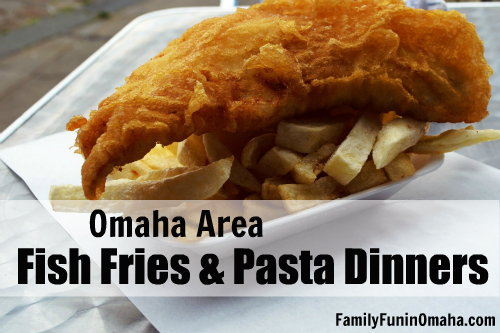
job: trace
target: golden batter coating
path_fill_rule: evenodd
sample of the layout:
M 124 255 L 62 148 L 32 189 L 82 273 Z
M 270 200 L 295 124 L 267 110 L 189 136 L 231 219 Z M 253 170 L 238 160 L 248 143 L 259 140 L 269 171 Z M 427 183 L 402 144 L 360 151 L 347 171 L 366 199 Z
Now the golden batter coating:
M 82 171 L 83 188 L 88 199 L 97 199 L 103 191 L 106 177 L 115 167 L 140 159 L 158 142 L 164 145 L 183 140 L 193 133 L 199 134 L 221 130 L 241 132 L 264 128 L 283 119 L 306 113 L 330 109 L 340 105 L 348 105 L 354 108 L 369 108 L 378 113 L 392 111 L 421 120 L 439 122 L 476 122 L 486 117 L 491 88 L 488 81 L 492 71 L 484 59 L 484 48 L 472 25 L 459 12 L 429 11 L 406 8 L 402 0 L 269 0 L 248 9 L 238 9 L 235 14 L 206 20 L 190 29 L 180 38 L 171 42 L 161 53 L 134 71 L 114 94 L 102 101 L 78 133 L 77 144 L 86 159 Z

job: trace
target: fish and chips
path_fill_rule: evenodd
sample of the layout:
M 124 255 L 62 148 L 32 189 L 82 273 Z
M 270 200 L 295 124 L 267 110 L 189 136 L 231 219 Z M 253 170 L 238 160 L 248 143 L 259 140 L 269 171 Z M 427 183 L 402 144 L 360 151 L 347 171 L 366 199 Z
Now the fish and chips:
M 67 130 L 78 130 L 76 146 L 85 159 L 82 169 L 82 185 L 54 185 L 50 194 L 51 200 L 100 199 L 179 199 L 217 199 L 286 200 L 287 211 L 294 212 L 311 206 L 292 202 L 337 199 L 413 175 L 416 169 L 411 161 L 410 154 L 441 154 L 475 144 L 500 138 L 499 130 L 475 130 L 472 126 L 431 136 L 426 135 L 431 122 L 478 122 L 488 115 L 487 107 L 491 93 L 489 81 L 492 71 L 484 58 L 484 47 L 472 24 L 456 11 L 418 10 L 406 7 L 402 0 L 269 0 L 246 9 L 238 9 L 234 14 L 203 21 L 172 42 L 154 58 L 134 71 L 114 94 L 102 101 L 89 117 L 76 116 L 68 123 Z

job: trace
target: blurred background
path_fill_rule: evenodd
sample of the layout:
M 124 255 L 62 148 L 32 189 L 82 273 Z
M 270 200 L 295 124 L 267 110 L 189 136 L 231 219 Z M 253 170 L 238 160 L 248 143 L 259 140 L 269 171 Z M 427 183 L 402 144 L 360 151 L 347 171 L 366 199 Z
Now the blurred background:
M 141 15 L 153 11 L 177 7 L 200 6 L 220 6 L 220 0 L 0 0 L 0 133 L 17 118 L 132 20 Z M 240 0 L 239 5 L 250 5 L 260 2 L 257 0 Z
M 0 0 L 0 133 L 9 125 L 121 29 L 136 17 L 152 11 L 177 7 L 200 6 L 218 6 L 221 0 Z M 251 5 L 259 2 L 259 0 L 240 0 L 239 4 L 243 6 Z

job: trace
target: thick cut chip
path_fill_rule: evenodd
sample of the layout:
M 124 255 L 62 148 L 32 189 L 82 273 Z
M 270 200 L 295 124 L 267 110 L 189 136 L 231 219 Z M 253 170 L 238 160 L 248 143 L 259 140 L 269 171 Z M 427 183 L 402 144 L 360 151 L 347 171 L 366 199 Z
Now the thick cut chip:
M 293 179 L 288 175 L 280 176 L 269 178 L 265 180 L 262 186 L 262 198 L 266 200 L 282 200 L 278 190 L 278 186 L 285 184 L 293 184 Z
M 202 167 L 198 167 L 194 166 L 192 167 L 181 167 L 162 169 L 157 170 L 153 170 L 142 176 L 138 178 L 137 177 L 137 181 L 142 181 L 159 180 L 172 177 L 188 172 L 194 171 L 199 169 Z
M 213 196 L 207 199 L 208 200 L 241 200 L 240 192 L 241 192 L 238 186 L 230 182 L 226 182 L 220 190 Z
M 200 136 L 192 135 L 185 140 L 179 143 L 177 151 L 177 158 L 179 162 L 186 166 L 205 166 L 207 163 L 207 159 L 202 137 Z
M 239 190 L 236 185 L 233 184 L 229 182 L 226 182 L 222 188 L 213 196 L 207 199 L 210 200 L 234 200 L 241 199 L 239 196 L 238 198 Z M 234 192 L 235 188 L 238 192 L 236 193 Z M 233 187 L 228 186 L 228 185 L 232 185 Z
M 462 148 L 484 142 L 497 140 L 500 139 L 500 130 L 486 129 L 488 130 L 476 130 L 471 125 L 463 129 L 452 129 L 435 136 L 425 136 L 414 146 L 408 149 L 407 152 L 419 154 L 441 154 L 454 151 Z
M 49 201 L 66 200 L 87 200 L 84 194 L 83 189 L 81 185 L 67 184 L 60 184 L 56 185 L 51 185 L 49 193 Z M 131 182 L 131 180 L 125 179 L 121 179 L 117 180 L 112 180 L 107 182 L 107 185 L 122 181 Z M 99 200 L 103 200 L 100 197 Z
M 303 118 L 293 119 L 281 121 L 278 125 L 276 140 L 276 144 L 294 151 L 302 153 L 310 153 L 316 151 L 323 145 L 327 143 L 333 143 L 338 144 L 344 135 L 344 130 L 350 117 L 342 116 L 340 117 L 329 117 Z
M 426 154 L 415 154 L 409 153 L 408 155 L 412 164 L 413 164 L 416 170 L 420 170 L 421 169 L 428 164 L 431 159 L 432 159 L 432 155 Z
M 291 213 L 297 212 L 314 206 L 325 200 L 331 200 L 339 198 L 342 186 L 331 177 L 327 176 L 318 179 L 313 184 L 290 184 L 280 185 L 278 188 L 281 198 L 286 201 L 284 203 L 286 210 Z
M 270 128 L 266 128 L 261 130 L 235 133 L 224 131 L 220 131 L 214 132 L 215 136 L 219 139 L 219 141 L 231 151 L 232 155 L 239 159 L 241 155 L 244 148 L 250 140 L 254 138 L 263 134 L 271 133 L 275 133 L 277 130 Z
M 140 160 L 128 164 L 122 167 L 116 168 L 108 177 L 109 180 L 126 179 L 134 180 L 146 174 L 153 169 Z
M 278 146 L 276 146 L 271 149 L 262 157 L 257 165 L 256 170 L 265 177 L 270 178 L 268 177 L 279 176 L 284 175 L 291 171 L 296 164 L 302 159 L 302 155 L 285 148 Z
M 345 187 L 348 193 L 353 194 L 373 187 L 384 183 L 388 181 L 383 169 L 377 169 L 373 161 L 369 159 L 365 164 L 358 175 L 350 182 Z
M 330 143 L 322 146 L 318 151 L 311 153 L 306 156 L 298 163 L 294 166 L 290 173 L 295 181 L 301 184 L 309 184 L 314 182 L 323 169 L 326 162 L 331 156 L 335 152 L 336 146 Z
M 87 200 L 84 194 L 83 189 L 81 185 L 67 184 L 59 184 L 57 185 L 52 185 L 50 189 L 49 196 L 49 201 L 68 200 Z M 127 186 L 136 182 L 129 179 L 118 179 L 116 180 L 111 180 L 106 182 L 106 186 L 110 186 L 112 188 Z M 98 200 L 104 200 L 106 199 L 103 195 Z
M 346 138 L 327 162 L 323 170 L 329 175 L 333 177 L 336 181 L 345 186 L 360 172 L 370 153 L 378 133 L 382 125 L 380 119 L 376 116 L 366 111 L 358 120 Z
M 245 198 L 244 200 L 261 200 L 263 199 L 261 195 L 257 193 L 253 193 L 246 197 Z
M 172 168 L 182 166 L 177 159 L 177 158 L 171 151 L 168 147 L 163 147 L 158 143 L 152 150 L 140 160 L 153 169 L 157 169 Z
M 249 168 L 255 168 L 260 160 L 264 154 L 272 148 L 275 144 L 276 134 L 272 133 L 268 133 L 256 137 L 250 140 L 244 148 L 241 155 L 241 161 L 244 167 Z
M 383 168 L 390 179 L 390 180 L 394 181 L 410 176 L 414 174 L 416 170 L 408 155 L 404 153 L 401 153 L 395 157 L 388 165 Z
M 175 142 L 171 144 L 166 147 L 172 154 L 177 155 L 179 142 Z
M 183 173 L 176 176 L 159 180 L 137 181 L 126 180 L 122 179 L 108 182 L 106 185 L 106 191 L 101 195 L 100 200 L 203 200 L 208 198 L 214 196 L 228 179 L 231 171 L 233 157 L 229 157 L 193 171 Z M 85 200 L 82 187 L 75 185 L 58 185 L 50 187 L 49 200 Z
M 206 199 L 209 200 L 230 200 L 230 196 L 227 193 L 224 188 L 221 188 L 215 195 L 208 198 Z
M 285 200 L 330 200 L 338 198 L 338 194 L 341 187 L 339 183 L 335 181 L 332 177 L 327 176 L 318 179 L 317 181 L 311 184 L 287 184 L 279 185 L 278 189 L 282 199 Z
M 229 180 L 235 184 L 240 186 L 248 191 L 260 193 L 262 189 L 260 182 L 256 179 L 254 175 L 247 170 L 238 160 L 234 160 Z M 203 134 L 203 141 L 208 159 L 211 163 L 227 157 L 232 156 L 231 151 L 223 144 L 220 141 L 215 134 L 211 133 Z
M 147 174 L 152 170 L 181 167 L 182 166 L 176 158 L 174 151 L 177 151 L 177 143 L 163 148 L 161 145 L 156 145 L 143 159 L 136 161 L 115 169 L 109 176 L 108 180 L 127 179 L 134 180 Z
M 240 189 L 235 185 L 230 182 L 226 182 L 220 190 L 213 196 L 207 199 L 210 200 L 238 200 L 242 198 L 238 195 L 240 194 Z
M 223 187 L 227 194 L 231 196 L 235 196 L 239 194 L 240 192 L 240 188 L 236 185 L 230 182 L 226 182 Z
M 375 164 L 378 169 L 385 167 L 390 162 L 400 153 L 404 151 L 408 148 L 416 144 L 425 134 L 429 128 L 429 123 L 423 122 L 408 118 L 398 118 L 392 120 L 382 127 L 373 148 L 372 156 Z
M 228 179 L 231 172 L 231 168 L 233 161 L 233 156 L 213 163 L 194 171 L 184 173 L 173 177 L 160 180 L 133 182 L 107 187 L 102 197 L 109 200 L 203 200 L 215 195 L 218 191 Z
M 233 198 L 227 191 L 223 186 L 217 193 L 209 198 L 207 199 L 210 200 L 230 200 Z M 228 184 L 227 181 L 226 184 Z

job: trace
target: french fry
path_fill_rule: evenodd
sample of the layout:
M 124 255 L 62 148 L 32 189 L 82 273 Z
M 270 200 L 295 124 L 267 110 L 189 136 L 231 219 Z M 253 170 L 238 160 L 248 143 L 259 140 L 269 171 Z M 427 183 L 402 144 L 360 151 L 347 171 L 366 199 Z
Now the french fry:
M 311 153 L 306 156 L 299 162 L 294 166 L 290 173 L 293 178 L 297 183 L 304 184 L 310 184 L 314 182 L 323 169 L 325 163 L 331 156 L 335 152 L 336 146 L 330 143 L 324 145 L 319 149 L 315 152 Z
M 220 190 L 213 196 L 207 199 L 210 200 L 231 200 L 238 199 L 238 197 L 237 197 L 240 192 L 239 188 L 237 186 L 230 182 L 226 182 Z
M 249 195 L 243 200 L 263 200 L 262 196 L 261 195 L 257 193 L 254 193 Z
M 186 166 L 205 166 L 207 163 L 207 159 L 202 137 L 201 136 L 191 135 L 185 140 L 179 143 L 177 151 L 177 158 L 179 162 Z
M 344 134 L 344 130 L 348 122 L 349 117 L 320 117 L 316 118 L 301 118 L 281 121 L 278 125 L 276 140 L 276 145 L 278 145 L 300 153 L 311 153 L 317 150 L 323 145 L 327 143 L 333 143 L 338 144 Z
M 276 133 L 275 129 L 266 128 L 259 131 L 254 131 L 239 133 L 234 133 L 223 131 L 214 132 L 214 135 L 218 138 L 220 142 L 230 150 L 233 156 L 235 156 L 238 161 L 242 154 L 244 148 L 250 140 L 254 138 L 263 134 L 272 133 Z
M 179 143 L 177 142 L 175 142 L 171 144 L 166 147 L 172 154 L 177 156 L 178 149 L 178 145 Z
M 413 164 L 416 170 L 420 170 L 421 169 L 428 164 L 431 159 L 432 159 L 432 155 L 426 154 L 418 154 L 408 153 L 408 155 L 412 164 Z
M 383 168 L 399 154 L 417 143 L 425 134 L 429 128 L 429 123 L 419 121 L 408 118 L 396 118 L 384 125 L 378 134 L 377 139 L 374 145 L 372 154 L 374 163 L 378 169 Z
M 237 196 L 240 192 L 240 190 L 238 186 L 230 182 L 226 182 L 223 187 L 223 188 L 229 196 Z
M 278 186 L 278 190 L 282 199 L 285 200 L 330 200 L 338 197 L 338 193 L 341 188 L 340 184 L 335 181 L 332 177 L 326 176 L 320 178 L 312 184 L 284 184 Z
M 383 169 L 377 169 L 373 161 L 369 159 L 364 165 L 359 174 L 350 182 L 345 187 L 348 193 L 353 194 L 376 186 L 384 183 L 388 181 Z
M 261 193 L 262 189 L 260 182 L 256 179 L 254 175 L 247 170 L 238 160 L 234 160 L 229 180 L 235 184 L 251 192 Z M 211 163 L 227 157 L 232 156 L 231 151 L 221 143 L 217 137 L 212 133 L 203 134 L 203 141 L 208 159 Z
M 103 193 L 104 199 L 113 200 L 203 200 L 214 195 L 223 185 L 229 178 L 233 161 L 232 156 L 213 163 L 209 165 L 193 171 L 184 173 L 173 177 L 154 181 L 131 182 L 109 186 L 106 187 L 106 191 Z
M 84 194 L 83 189 L 81 185 L 65 184 L 60 184 L 56 185 L 52 185 L 49 192 L 49 201 L 68 200 L 87 200 Z M 132 182 L 132 180 L 126 179 L 120 179 L 116 180 L 112 180 L 107 182 L 107 186 L 111 184 L 115 184 L 119 182 L 128 182 L 126 183 Z M 98 200 L 103 200 L 102 195 Z
M 154 170 L 158 169 L 171 168 L 183 166 L 177 159 L 177 158 L 167 147 L 163 147 L 158 143 L 152 150 L 140 160 Z
M 152 170 L 146 174 L 136 179 L 138 181 L 142 181 L 159 180 L 172 177 L 188 172 L 194 171 L 200 169 L 200 167 L 178 167 L 174 168 L 171 168 L 155 170 Z
M 140 160 L 125 165 L 121 167 L 115 169 L 108 177 L 109 180 L 126 179 L 134 180 L 146 174 L 153 169 Z
M 416 169 L 411 161 L 409 156 L 405 153 L 399 153 L 390 163 L 384 167 L 384 169 L 390 180 L 395 181 L 412 175 L 415 173 Z
M 172 152 L 174 148 L 173 146 L 163 147 L 161 145 L 157 144 L 149 153 L 140 160 L 127 164 L 126 165 L 115 169 L 108 178 L 108 180 L 127 179 L 134 180 L 147 174 L 153 170 L 173 168 L 182 166 Z
M 278 188 L 279 193 L 282 199 L 287 201 L 283 202 L 287 211 L 291 213 L 297 212 L 314 206 L 325 200 L 332 200 L 340 197 L 339 193 L 342 186 L 331 177 L 327 176 L 318 179 L 313 184 L 291 184 L 279 185 Z
M 461 129 L 452 129 L 435 136 L 425 136 L 415 145 L 406 151 L 409 152 L 419 154 L 441 154 L 454 151 L 462 148 L 484 142 L 496 140 L 500 139 L 500 130 L 486 129 L 488 130 L 476 130 L 471 126 Z
M 100 200 L 203 200 L 208 198 L 214 196 L 228 179 L 231 171 L 233 156 L 213 163 L 209 165 L 190 172 L 183 173 L 176 176 L 159 180 L 142 181 L 120 180 L 111 181 L 107 183 L 105 192 L 101 195 Z M 49 200 L 85 200 L 81 186 L 73 185 L 57 185 L 51 187 L 49 195 Z
M 276 134 L 272 133 L 268 133 L 255 137 L 249 141 L 242 151 L 241 157 L 241 161 L 244 167 L 249 168 L 255 168 L 260 160 L 264 154 L 272 148 L 275 144 Z
M 275 146 L 264 155 L 260 160 L 257 165 L 256 170 L 262 175 L 267 178 L 275 176 L 279 176 L 284 175 L 291 171 L 296 164 L 302 159 L 302 155 L 285 148 L 279 146 Z
M 500 130 L 475 130 L 473 126 L 444 132 L 436 136 L 424 136 L 430 127 L 428 123 L 400 117 L 393 111 L 380 116 L 368 111 L 362 113 L 344 105 L 312 118 L 300 118 L 284 120 L 270 128 L 258 131 L 241 133 L 220 132 L 208 133 L 201 136 L 192 135 L 181 143 L 163 147 L 158 144 L 142 159 L 118 168 L 109 176 L 105 191 L 99 200 L 226 200 L 245 199 L 245 214 L 257 209 L 262 214 L 262 200 L 269 200 L 269 218 L 283 216 L 284 208 L 291 213 L 312 207 L 326 200 L 331 200 L 372 188 L 389 181 L 396 181 L 410 176 L 429 161 L 431 154 L 440 154 L 482 142 L 500 139 Z M 51 187 L 49 196 L 52 204 L 57 200 L 86 200 L 81 185 L 58 185 Z M 86 209 L 86 206 L 70 207 L 70 211 Z M 241 164 L 237 159 L 241 155 Z
M 228 194 L 225 190 L 224 188 L 221 188 L 216 194 L 206 199 L 209 200 L 230 200 L 230 198 Z
M 340 145 L 336 151 L 326 163 L 323 171 L 334 178 L 336 181 L 345 186 L 360 172 L 370 153 L 378 133 L 382 125 L 378 117 L 367 112 L 360 117 L 344 141 Z
M 207 199 L 210 200 L 233 200 L 240 199 L 242 198 L 237 195 L 239 195 L 241 191 L 240 190 L 237 186 L 230 182 L 226 182 L 220 190 L 213 196 Z
M 267 178 L 264 182 L 262 186 L 262 198 L 266 200 L 282 200 L 278 190 L 278 185 L 289 184 L 293 184 L 293 179 L 288 175 L 283 176 L 278 176 L 270 178 Z

